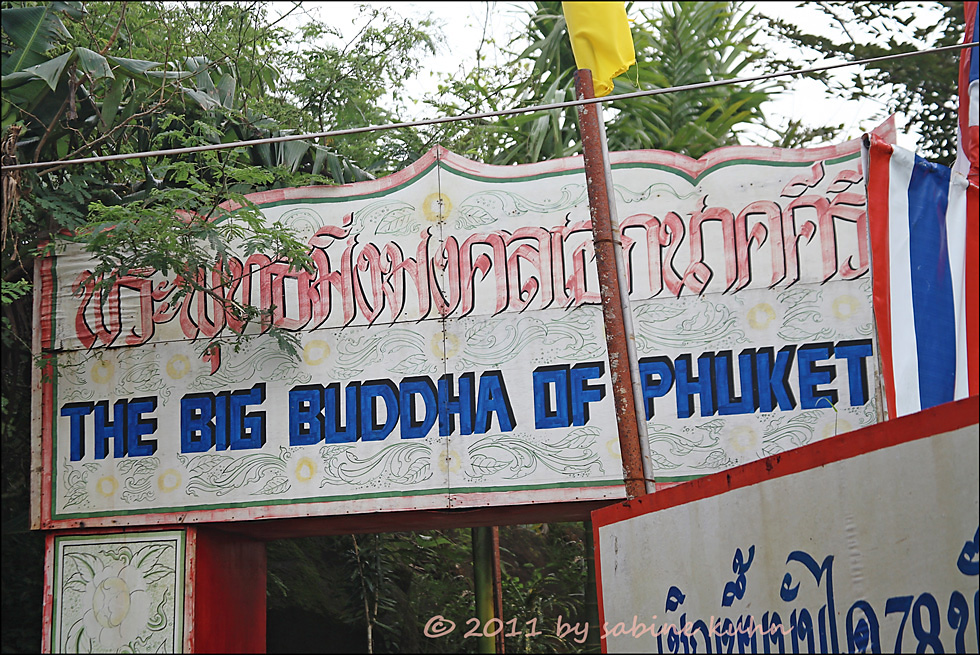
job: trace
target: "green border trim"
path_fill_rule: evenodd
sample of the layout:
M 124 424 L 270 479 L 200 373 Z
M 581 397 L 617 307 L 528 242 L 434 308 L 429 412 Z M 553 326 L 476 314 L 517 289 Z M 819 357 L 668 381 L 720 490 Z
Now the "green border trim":
M 860 157 L 860 151 L 834 158 L 825 160 L 818 158 L 808 161 L 759 160 L 740 158 L 717 163 L 693 176 L 685 171 L 666 164 L 641 162 L 623 162 L 610 165 L 613 170 L 646 169 L 652 169 L 676 175 L 694 186 L 707 176 L 721 169 L 735 165 L 751 165 L 775 167 L 809 167 L 818 162 L 822 162 L 826 165 L 835 165 Z
M 422 490 L 381 492 L 286 499 L 273 499 L 249 503 L 243 502 L 235 502 L 140 509 L 125 511 L 107 511 L 71 514 L 55 514 L 52 506 L 52 520 L 70 520 L 106 517 L 150 515 L 166 513 L 181 513 L 227 509 L 297 505 L 397 497 L 409 498 L 441 494 L 446 495 L 494 492 L 503 492 L 592 487 L 605 487 L 623 484 L 622 478 L 599 478 L 590 480 L 520 485 L 476 487 L 446 487 Z M 448 504 L 445 508 L 432 509 L 452 509 Z
M 659 483 L 682 482 L 700 479 L 709 475 L 729 469 L 718 469 L 720 470 L 711 473 L 694 475 L 678 476 L 654 476 L 654 482 Z
M 562 177 L 572 175 L 585 175 L 585 171 L 583 167 L 578 167 L 562 170 L 557 170 L 540 173 L 502 178 L 486 176 L 459 170 L 445 163 L 440 163 L 440 169 L 459 177 L 473 181 L 491 183 L 506 183 L 527 182 L 556 177 Z
M 370 199 L 385 196 L 410 186 L 435 168 L 465 179 L 494 184 L 504 184 L 524 182 L 574 175 L 584 175 L 584 168 L 576 166 L 568 169 L 508 177 L 497 177 L 459 170 L 442 159 L 434 161 L 412 178 L 386 189 L 365 194 L 333 197 L 317 197 L 289 199 L 255 204 L 261 208 L 270 208 L 285 205 L 334 203 Z M 652 169 L 675 175 L 693 185 L 697 184 L 703 178 L 721 169 L 735 165 L 748 165 L 804 168 L 822 160 L 826 165 L 835 165 L 860 157 L 860 151 L 829 159 L 814 158 L 806 161 L 786 161 L 761 159 L 739 158 L 716 163 L 694 176 L 669 164 L 649 162 L 623 162 L 611 164 L 613 170 Z
M 286 205 L 315 204 L 346 202 L 383 197 L 408 187 L 429 173 L 437 166 L 435 160 L 416 175 L 401 183 L 384 189 L 368 193 L 331 197 L 321 197 L 297 198 L 259 203 L 254 203 L 261 208 L 271 208 Z M 302 189 L 305 187 L 288 187 L 292 189 Z M 270 193 L 277 190 L 270 190 L 262 193 Z M 325 188 L 340 188 L 329 186 Z

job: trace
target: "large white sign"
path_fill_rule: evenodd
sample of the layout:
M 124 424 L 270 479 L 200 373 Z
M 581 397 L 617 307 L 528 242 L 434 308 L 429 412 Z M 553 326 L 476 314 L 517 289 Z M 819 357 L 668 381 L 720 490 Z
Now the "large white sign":
M 601 632 L 609 652 L 671 653 L 978 652 L 978 610 L 980 438 L 977 396 L 782 455 L 642 498 L 631 503 L 594 512 L 602 612 Z
M 286 189 L 252 196 L 268 219 L 288 223 L 308 243 L 317 272 L 296 272 L 260 253 L 231 261 L 238 278 L 221 293 L 272 311 L 272 322 L 300 337 L 301 358 L 291 358 L 260 331 L 238 351 L 230 346 L 241 325 L 205 293 L 174 300 L 174 283 L 156 272 L 124 277 L 101 303 L 89 258 L 78 247 L 63 247 L 37 267 L 39 350 L 54 356 L 54 375 L 35 400 L 43 477 L 39 512 L 44 525 L 215 520 L 609 499 L 625 495 L 593 252 L 586 188 L 580 157 L 516 167 L 485 166 L 436 148 L 411 167 L 389 178 L 347 186 Z M 857 141 L 813 151 L 728 147 L 697 161 L 653 150 L 613 155 L 616 203 L 622 221 L 655 478 L 661 483 L 691 478 L 872 423 L 876 418 L 865 200 Z M 219 348 L 202 349 L 214 337 Z

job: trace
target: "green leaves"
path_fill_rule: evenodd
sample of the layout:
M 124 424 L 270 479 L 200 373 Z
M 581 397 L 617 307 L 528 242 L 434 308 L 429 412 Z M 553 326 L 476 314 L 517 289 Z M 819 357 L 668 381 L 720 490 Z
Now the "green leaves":
M 5 280 L 0 280 L 0 304 L 6 305 L 30 293 L 32 286 L 30 282 L 26 280 L 20 280 L 9 282 Z
M 132 76 L 146 75 L 149 71 L 164 65 L 160 62 L 156 62 L 131 59 L 122 57 L 108 56 L 108 61 L 115 65 L 125 73 Z
M 75 62 L 78 68 L 92 80 L 115 77 L 105 57 L 89 49 L 79 47 L 57 57 L 25 69 L 17 73 L 11 78 L 3 77 L 5 82 L 9 80 L 17 82 L 26 81 L 30 79 L 42 79 L 52 91 L 56 90 L 58 85 L 67 66 Z
M 77 55 L 78 66 L 82 71 L 88 75 L 91 80 L 98 80 L 104 78 L 115 78 L 107 60 L 102 55 L 84 47 L 79 47 L 74 50 L 75 57 Z
M 822 2 L 811 5 L 823 14 L 821 34 L 812 34 L 809 25 L 796 25 L 773 18 L 766 18 L 766 27 L 771 34 L 794 48 L 791 59 L 770 57 L 767 63 L 771 69 L 799 67 L 799 60 L 830 59 L 855 60 L 955 44 L 962 40 L 964 32 L 963 2 L 910 2 L 898 3 L 870 0 L 857 2 Z M 857 129 L 866 131 L 893 112 L 902 112 L 920 133 L 919 152 L 945 165 L 952 165 L 956 152 L 957 91 L 959 52 L 947 52 L 881 62 L 831 76 L 825 73 L 806 76 L 823 84 L 828 95 L 852 99 L 875 99 L 869 107 L 879 106 Z M 818 136 L 824 139 L 839 138 L 842 126 L 825 124 L 807 128 L 791 121 L 782 137 L 784 142 L 803 144 Z
M 734 2 L 672 3 L 641 10 L 637 4 L 629 9 L 637 65 L 614 80 L 614 94 L 735 78 L 763 55 L 755 44 L 758 34 L 754 17 Z M 698 157 L 716 147 L 736 143 L 745 124 L 763 122 L 761 105 L 780 88 L 776 83 L 718 87 L 614 102 L 606 106 L 608 142 L 610 150 L 663 149 Z M 576 67 L 559 2 L 536 2 L 527 16 L 524 31 L 511 42 L 513 59 L 500 69 L 477 69 L 461 80 L 450 80 L 442 89 L 443 95 L 435 104 L 443 113 L 492 110 L 519 105 L 551 103 L 574 98 L 574 74 Z M 567 109 L 498 119 L 493 126 L 469 126 L 445 129 L 456 131 L 449 147 L 497 164 L 539 161 L 577 154 L 580 140 L 576 109 Z
M 34 78 L 40 78 L 53 90 L 55 90 L 65 68 L 73 57 L 74 52 L 72 51 L 55 58 L 25 69 L 17 78 L 19 80 L 26 80 Z M 25 77 L 29 75 L 32 77 Z
M 59 14 L 66 13 L 75 17 L 81 16 L 83 11 L 79 2 L 52 2 L 36 6 L 4 8 L 0 13 L 4 32 L 13 44 L 13 48 L 7 53 L 5 48 L 2 73 L 5 76 L 46 61 L 46 53 L 64 39 L 72 38 L 64 25 Z
M 761 50 L 753 44 L 757 36 L 750 13 L 739 10 L 737 2 L 678 3 L 662 4 L 658 10 L 641 10 L 634 33 L 638 65 L 635 79 L 631 72 L 616 79 L 614 93 L 679 86 L 738 77 L 748 65 L 762 56 Z M 761 106 L 779 87 L 774 84 L 765 85 L 750 84 L 699 89 L 611 103 L 619 111 L 606 127 L 611 150 L 656 148 L 683 153 L 696 158 L 717 147 L 737 143 L 741 125 L 763 121 Z

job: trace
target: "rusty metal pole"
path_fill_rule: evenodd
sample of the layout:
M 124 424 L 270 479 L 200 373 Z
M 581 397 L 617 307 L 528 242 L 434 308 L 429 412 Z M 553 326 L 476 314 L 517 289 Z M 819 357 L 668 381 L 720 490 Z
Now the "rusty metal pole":
M 578 112 L 597 266 L 612 384 L 627 496 L 633 498 L 647 493 L 647 477 L 644 470 L 641 444 L 624 315 L 623 291 L 620 287 L 614 236 L 618 236 L 618 226 L 614 233 L 611 218 L 610 201 L 598 104 L 580 105 Z M 578 99 L 594 98 L 591 70 L 580 69 L 575 73 L 576 95 Z

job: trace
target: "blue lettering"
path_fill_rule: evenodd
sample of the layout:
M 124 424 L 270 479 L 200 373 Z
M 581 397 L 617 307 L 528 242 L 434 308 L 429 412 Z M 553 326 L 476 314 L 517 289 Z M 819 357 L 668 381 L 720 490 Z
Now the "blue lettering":
M 157 449 L 157 440 L 142 440 L 143 435 L 153 434 L 157 427 L 157 420 L 153 418 L 143 418 L 142 414 L 154 411 L 157 406 L 157 397 L 144 397 L 134 399 L 128 403 L 126 428 L 128 452 L 130 457 L 136 457 L 153 455 Z
M 212 424 L 215 415 L 214 400 L 212 394 L 208 393 L 186 394 L 181 400 L 181 453 L 207 452 L 214 444 L 214 428 Z
M 340 383 L 332 383 L 326 387 L 324 393 L 325 432 L 324 441 L 328 443 L 352 443 L 357 440 L 358 430 L 358 406 L 359 382 L 351 382 L 345 388 L 345 406 L 346 426 L 342 425 L 340 402 Z
M 455 415 L 460 416 L 460 434 L 465 435 L 473 434 L 475 413 L 474 390 L 474 373 L 465 373 L 459 377 L 459 389 L 458 394 L 453 394 L 453 374 L 445 374 L 439 379 L 438 386 L 439 432 L 440 436 L 447 436 L 455 432 Z
M 289 391 L 288 401 L 289 413 L 289 446 L 314 445 L 321 441 L 324 435 L 323 398 L 325 389 L 320 385 L 306 385 L 295 387 Z
M 92 411 L 93 403 L 89 402 L 81 402 L 77 403 L 68 403 L 62 407 L 61 415 L 70 417 L 70 461 L 79 461 L 85 456 L 85 427 L 84 416 L 88 415 Z
M 501 431 L 510 432 L 515 428 L 516 422 L 502 374 L 499 370 L 485 372 L 481 374 L 476 409 L 475 427 L 477 433 L 484 434 L 490 430 L 493 414 L 497 413 L 497 420 Z
M 435 422 L 438 411 L 437 394 L 436 389 L 431 379 L 423 376 L 406 378 L 402 381 L 399 389 L 400 401 L 400 411 L 401 435 L 402 439 L 422 438 L 428 434 Z M 416 398 L 421 398 L 425 413 L 423 418 L 420 418 Z
M 755 390 L 753 370 L 754 352 L 751 348 L 741 352 L 738 358 L 740 390 L 741 397 L 734 396 L 734 380 L 732 351 L 723 351 L 716 354 L 714 361 L 714 370 L 718 403 L 718 414 L 723 415 L 748 414 L 754 413 L 758 405 Z
M 710 416 L 716 413 L 714 388 L 712 376 L 712 353 L 706 351 L 698 359 L 698 376 L 693 378 L 690 374 L 691 364 L 691 355 L 682 355 L 675 359 L 675 393 L 678 418 L 688 418 L 694 414 L 693 395 L 698 394 L 700 398 L 700 416 Z
M 863 339 L 851 341 L 840 341 L 835 348 L 835 358 L 840 359 L 845 359 L 847 363 L 849 394 L 850 406 L 861 406 L 867 403 L 869 399 L 869 387 L 867 367 L 865 360 L 873 354 L 871 339 Z
M 831 383 L 836 377 L 836 368 L 833 364 L 824 366 L 815 366 L 815 362 L 828 359 L 833 355 L 834 347 L 830 342 L 803 345 L 799 349 L 797 356 L 799 372 L 800 400 L 801 409 L 831 408 L 838 402 L 838 394 L 835 389 L 817 390 L 818 385 Z
M 789 376 L 792 368 L 793 356 L 796 350 L 796 346 L 790 345 L 784 347 L 774 356 L 773 347 L 761 348 L 756 353 L 756 373 L 759 410 L 763 412 L 770 412 L 774 410 L 777 403 L 780 409 L 786 411 L 794 409 L 796 405 L 795 397 L 789 384 Z
M 361 387 L 361 396 L 359 402 L 360 414 L 361 440 L 366 441 L 380 441 L 385 439 L 393 430 L 398 420 L 399 415 L 397 387 L 390 380 L 375 380 L 364 383 Z M 385 420 L 383 424 L 377 421 L 378 409 L 376 400 L 383 400 L 385 407 Z
M 247 406 L 263 404 L 265 397 L 265 383 L 257 383 L 249 390 L 234 391 L 229 398 L 229 427 L 232 450 L 259 449 L 266 443 L 265 412 L 246 412 Z
M 590 416 L 588 403 L 599 402 L 606 396 L 605 384 L 595 385 L 586 384 L 588 380 L 601 378 L 605 371 L 603 362 L 580 363 L 572 367 L 569 372 L 570 400 L 572 421 L 572 425 L 577 426 L 585 425 L 589 422 Z
M 570 426 L 571 420 L 569 408 L 570 390 L 569 370 L 567 366 L 557 365 L 539 367 L 533 371 L 532 375 L 535 416 L 535 429 L 561 428 Z M 551 405 L 551 387 L 554 387 L 554 406 Z
M 105 459 L 108 454 L 108 440 L 113 439 L 113 457 L 121 458 L 126 456 L 127 447 L 125 431 L 126 421 L 126 411 L 127 401 L 123 399 L 116 402 L 113 408 L 113 421 L 108 420 L 109 406 L 108 400 L 104 400 L 96 404 L 94 408 L 95 430 L 95 459 Z
M 215 419 L 214 422 L 214 442 L 216 451 L 227 450 L 230 446 L 230 433 L 229 400 L 231 392 L 226 390 L 220 392 L 214 396 Z
M 669 358 L 665 356 L 643 358 L 639 360 L 639 371 L 641 379 L 641 386 L 646 409 L 646 420 L 650 419 L 655 415 L 654 408 L 654 399 L 665 396 L 674 384 L 674 370 L 673 365 Z M 657 382 L 653 382 L 653 376 L 657 376 Z

